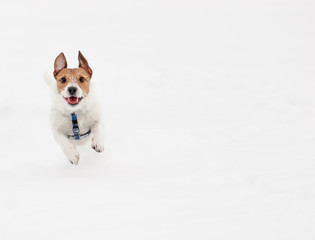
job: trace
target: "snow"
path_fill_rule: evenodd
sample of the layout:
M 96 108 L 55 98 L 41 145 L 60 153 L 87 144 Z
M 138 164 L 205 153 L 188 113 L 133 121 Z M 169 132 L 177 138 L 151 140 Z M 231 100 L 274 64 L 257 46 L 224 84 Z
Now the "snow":
M 1 1 L 0 6 L 1 38 L 0 55 L 1 83 L 0 106 L 0 239 L 8 240 L 15 239 L 136 239 L 257 239 L 315 239 L 315 209 L 315 105 L 314 101 L 315 81 L 315 60 L 314 1 L 297 1 L 227 1 L 164 1 L 37 1 Z M 102 106 L 106 127 L 106 152 L 100 155 L 88 147 L 81 149 L 81 159 L 78 166 L 70 165 L 53 139 L 49 123 L 50 92 L 42 77 L 46 69 L 52 74 L 54 58 L 63 50 L 70 67 L 76 67 L 78 50 L 87 58 L 94 72 L 93 81 Z

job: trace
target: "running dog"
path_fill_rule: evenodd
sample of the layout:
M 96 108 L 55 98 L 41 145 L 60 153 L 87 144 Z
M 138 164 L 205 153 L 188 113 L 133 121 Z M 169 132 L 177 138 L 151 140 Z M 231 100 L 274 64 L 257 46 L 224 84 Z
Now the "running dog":
M 80 51 L 79 52 L 78 56 L 79 64 L 78 68 L 67 68 L 67 62 L 64 54 L 60 53 L 55 60 L 54 65 L 54 70 L 53 74 L 56 81 L 51 82 L 52 92 L 52 100 L 51 113 L 50 117 L 52 126 L 53 134 L 70 163 L 77 165 L 81 156 L 77 151 L 76 146 L 90 142 L 93 149 L 97 152 L 104 152 L 104 139 L 102 115 L 101 116 L 100 106 L 91 86 L 92 70 L 87 61 Z

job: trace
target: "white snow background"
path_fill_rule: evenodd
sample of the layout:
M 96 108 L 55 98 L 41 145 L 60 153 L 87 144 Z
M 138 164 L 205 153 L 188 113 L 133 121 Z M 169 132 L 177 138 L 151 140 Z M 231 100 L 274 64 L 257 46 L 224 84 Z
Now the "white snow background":
M 35 1 L 0 1 L 0 124 L 1 128 L 0 147 L 0 240 L 23 239 L 69 240 L 74 239 L 148 239 L 152 240 L 181 239 L 275 239 L 315 239 L 315 80 L 315 2 L 275 0 L 259 1 L 164 1 Z M 82 150 L 79 166 L 70 165 L 53 139 L 49 122 L 50 95 L 42 76 L 46 70 L 52 75 L 54 58 L 61 52 L 65 53 L 69 67 L 77 67 L 78 49 L 87 58 L 94 72 L 93 81 L 102 106 L 106 127 L 106 152 L 98 155 L 89 146 Z

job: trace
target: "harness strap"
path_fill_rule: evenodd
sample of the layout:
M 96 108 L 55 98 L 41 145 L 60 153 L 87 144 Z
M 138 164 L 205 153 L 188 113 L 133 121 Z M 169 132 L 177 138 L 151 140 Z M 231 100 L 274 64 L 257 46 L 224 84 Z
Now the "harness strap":
M 83 134 L 81 134 L 79 135 L 79 139 L 74 138 L 77 136 L 71 135 L 67 135 L 68 139 L 75 140 L 81 140 L 85 138 L 90 135 L 91 131 L 91 128 L 89 131 Z
M 91 129 L 87 132 L 83 134 L 80 134 L 80 132 L 77 119 L 77 115 L 74 113 L 72 113 L 71 116 L 72 118 L 73 132 L 74 135 L 67 135 L 68 139 L 77 140 L 79 140 L 85 138 L 91 133 Z

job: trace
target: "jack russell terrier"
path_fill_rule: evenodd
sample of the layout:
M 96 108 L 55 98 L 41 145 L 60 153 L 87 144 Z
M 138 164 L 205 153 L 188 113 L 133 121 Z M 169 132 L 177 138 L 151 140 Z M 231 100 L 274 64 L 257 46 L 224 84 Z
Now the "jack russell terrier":
M 79 68 L 67 68 L 67 62 L 64 54 L 60 53 L 55 60 L 53 74 L 56 82 L 50 81 L 52 89 L 52 103 L 50 115 L 53 133 L 56 141 L 58 142 L 65 155 L 72 164 L 78 164 L 80 156 L 76 148 L 77 145 L 81 145 L 87 143 L 91 140 L 93 149 L 97 152 L 104 152 L 103 128 L 103 124 L 100 106 L 90 83 L 92 75 L 92 71 L 87 61 L 79 50 L 78 61 L 79 59 Z

